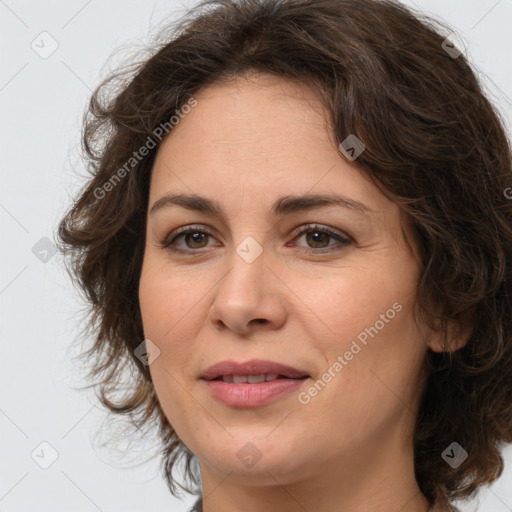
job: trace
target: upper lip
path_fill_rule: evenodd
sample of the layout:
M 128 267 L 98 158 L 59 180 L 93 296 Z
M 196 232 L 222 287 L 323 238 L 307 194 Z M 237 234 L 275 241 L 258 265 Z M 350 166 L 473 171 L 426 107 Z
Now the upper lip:
M 202 372 L 201 378 L 207 380 L 212 380 L 225 375 L 234 375 L 238 376 L 251 375 L 257 375 L 271 373 L 281 375 L 290 378 L 298 378 L 309 377 L 307 372 L 297 368 L 277 362 L 266 360 L 253 359 L 245 362 L 239 362 L 232 360 L 221 361 L 212 365 Z

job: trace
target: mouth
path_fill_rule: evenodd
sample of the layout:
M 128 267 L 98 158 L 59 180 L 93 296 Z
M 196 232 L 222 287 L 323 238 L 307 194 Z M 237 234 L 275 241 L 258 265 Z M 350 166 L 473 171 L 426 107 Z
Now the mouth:
M 294 378 L 274 373 L 265 373 L 267 374 L 249 375 L 222 375 L 216 378 L 209 380 L 214 381 L 221 381 L 226 383 L 239 384 L 255 384 L 274 381 L 280 379 L 296 380 L 300 380 L 308 378 L 310 376 L 305 376 L 298 378 Z
M 244 363 L 239 363 L 232 361 L 224 361 L 216 364 L 207 369 L 200 377 L 205 382 L 212 396 L 224 405 L 239 408 L 257 407 L 267 405 L 299 389 L 303 383 L 311 378 L 307 372 L 287 365 L 270 361 L 254 360 Z
M 216 380 L 220 380 L 224 382 L 239 384 L 243 383 L 254 384 L 271 381 L 279 379 L 301 379 L 308 378 L 311 376 L 304 370 L 273 361 L 255 359 L 245 362 L 238 362 L 231 360 L 222 361 L 211 366 L 204 371 L 200 377 L 205 380 L 211 381 Z

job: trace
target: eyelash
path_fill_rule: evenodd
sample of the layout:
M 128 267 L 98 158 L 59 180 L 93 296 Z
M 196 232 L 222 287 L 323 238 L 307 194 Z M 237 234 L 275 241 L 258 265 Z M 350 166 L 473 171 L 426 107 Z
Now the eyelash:
M 341 235 L 328 227 L 315 224 L 308 224 L 299 228 L 293 232 L 294 240 L 309 232 L 313 232 L 327 234 L 330 238 L 334 238 L 340 242 L 341 247 L 337 248 L 335 244 L 333 249 L 326 248 L 318 249 L 313 249 L 301 248 L 302 251 L 308 254 L 325 254 L 340 250 L 345 246 L 351 245 L 353 241 L 350 237 Z M 158 245 L 162 248 L 173 253 L 195 253 L 202 252 L 201 249 L 177 249 L 171 246 L 179 237 L 190 233 L 200 233 L 213 237 L 214 235 L 203 229 L 203 226 L 186 226 L 180 228 L 173 233 Z

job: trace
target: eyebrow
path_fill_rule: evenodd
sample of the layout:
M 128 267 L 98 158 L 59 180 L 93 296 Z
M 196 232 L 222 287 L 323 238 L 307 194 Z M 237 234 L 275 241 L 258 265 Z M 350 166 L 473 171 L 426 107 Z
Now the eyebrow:
M 295 212 L 302 211 L 307 211 L 315 208 L 337 206 L 366 215 L 376 213 L 365 204 L 342 195 L 330 193 L 328 194 L 321 194 L 294 196 L 283 196 L 274 202 L 271 209 L 271 213 L 275 216 L 281 216 Z M 190 195 L 169 193 L 157 200 L 153 205 L 149 214 L 153 214 L 165 207 L 177 205 L 187 209 L 216 216 L 225 221 L 225 215 L 219 203 L 215 200 L 194 194 Z

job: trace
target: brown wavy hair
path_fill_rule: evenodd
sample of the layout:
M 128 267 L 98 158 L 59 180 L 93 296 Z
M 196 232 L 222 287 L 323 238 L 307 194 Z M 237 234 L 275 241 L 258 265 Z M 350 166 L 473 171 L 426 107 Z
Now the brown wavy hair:
M 507 190 L 512 184 L 512 157 L 502 118 L 485 93 L 464 52 L 460 56 L 448 53 L 445 40 L 452 30 L 442 22 L 391 0 L 206 0 L 160 31 L 139 60 L 110 74 L 95 90 L 84 115 L 82 137 L 84 157 L 90 176 L 58 227 L 58 245 L 68 258 L 68 269 L 85 297 L 88 320 L 86 336 L 94 342 L 81 356 L 88 371 L 88 379 L 106 409 L 123 416 L 138 428 L 152 421 L 159 427 L 163 471 L 172 494 L 177 495 L 177 486 L 192 493 L 173 476 L 173 467 L 184 457 L 186 481 L 198 486 L 197 458 L 180 440 L 161 409 L 147 368 L 133 353 L 144 337 L 138 298 L 151 170 L 160 141 L 156 129 L 173 116 L 181 117 L 181 108 L 203 87 L 254 71 L 302 82 L 321 94 L 337 143 L 354 133 L 367 147 L 355 163 L 385 195 L 396 203 L 414 230 L 421 271 L 416 300 L 417 314 L 433 328 L 441 324 L 446 340 L 442 351 L 427 350 L 428 375 L 414 431 L 415 473 L 420 489 L 432 505 L 470 497 L 478 487 L 495 481 L 503 471 L 502 447 L 512 441 L 512 207 Z M 472 328 L 470 337 L 462 349 L 450 350 L 447 322 Z M 453 470 L 440 455 L 455 440 L 469 453 L 468 460 Z M 121 377 L 128 366 L 132 369 L 131 386 L 121 390 Z M 151 139 L 155 146 L 135 162 L 133 155 Z M 112 400 L 114 392 L 121 392 L 120 398 Z

